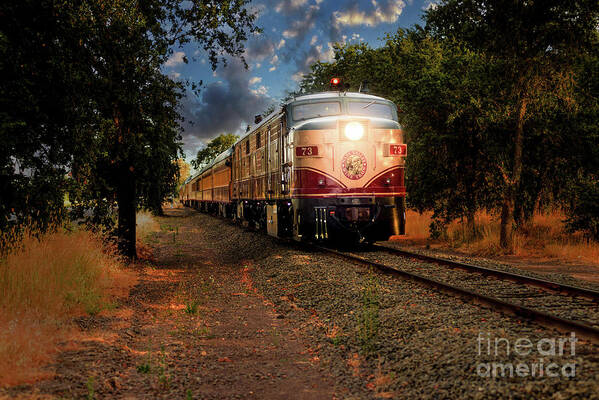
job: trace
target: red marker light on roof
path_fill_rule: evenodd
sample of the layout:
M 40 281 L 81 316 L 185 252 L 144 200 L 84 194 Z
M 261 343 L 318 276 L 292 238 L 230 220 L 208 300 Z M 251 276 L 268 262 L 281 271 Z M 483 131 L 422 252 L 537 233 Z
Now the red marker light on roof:
M 331 84 L 336 85 L 338 85 L 340 80 L 338 79 L 340 78 L 332 78 L 331 80 Z

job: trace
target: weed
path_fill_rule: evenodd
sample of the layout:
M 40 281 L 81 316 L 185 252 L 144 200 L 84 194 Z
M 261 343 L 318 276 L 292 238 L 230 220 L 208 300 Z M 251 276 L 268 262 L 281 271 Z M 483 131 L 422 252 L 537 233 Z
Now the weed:
M 281 333 L 275 328 L 277 327 L 273 327 L 271 333 L 271 338 L 274 345 L 278 347 L 280 345 Z
M 200 338 L 207 339 L 211 339 L 215 337 L 215 335 L 211 334 L 209 328 L 205 326 L 202 327 L 197 329 L 196 332 L 197 336 Z
M 88 392 L 87 396 L 87 400 L 94 400 L 95 398 L 94 381 L 94 377 L 89 377 L 86 383 L 86 385 Z
M 162 347 L 160 353 L 159 360 L 159 364 L 157 370 L 158 376 L 158 380 L 161 387 L 166 390 L 170 387 L 170 376 L 168 372 L 168 364 L 166 358 L 166 354 L 164 351 L 164 347 Z
M 177 241 L 177 239 L 179 231 L 179 227 L 177 226 L 176 226 L 173 232 L 173 243 L 175 244 Z
M 178 248 L 176 248 L 174 255 L 175 258 L 180 259 L 184 257 L 185 255 L 183 251 L 179 246 Z
M 185 309 L 185 313 L 192 315 L 196 315 L 198 311 L 199 301 L 196 299 L 186 303 Z
M 342 344 L 343 344 L 344 341 L 342 336 L 340 335 L 331 338 L 331 341 L 334 346 L 338 346 Z
M 191 400 L 193 399 L 192 394 L 191 388 L 190 390 L 189 388 L 186 392 L 186 400 Z
M 149 364 L 145 363 L 137 366 L 137 372 L 140 373 L 147 374 L 151 372 L 151 367 Z
M 140 373 L 147 374 L 151 372 L 152 368 L 151 344 L 151 339 L 148 343 L 147 357 L 145 362 L 137 366 L 137 372 Z
M 199 289 L 201 294 L 206 294 L 214 292 L 215 284 L 215 280 L 214 278 L 211 274 L 207 279 L 203 279 Z
M 358 335 L 358 340 L 363 353 L 373 353 L 377 348 L 377 344 L 379 325 L 379 310 L 378 281 L 374 276 L 366 284 L 362 292 L 361 303 L 361 307 L 357 315 Z

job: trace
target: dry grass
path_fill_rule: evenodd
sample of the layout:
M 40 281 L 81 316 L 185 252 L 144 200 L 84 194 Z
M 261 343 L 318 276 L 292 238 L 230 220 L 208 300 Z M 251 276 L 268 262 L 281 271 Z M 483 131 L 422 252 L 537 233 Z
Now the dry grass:
M 146 210 L 142 210 L 137 213 L 136 218 L 136 222 L 137 226 L 136 230 L 137 254 L 138 259 L 152 262 L 154 259 L 153 251 L 151 247 L 148 243 L 148 238 L 151 233 L 160 231 L 160 224 L 155 219 L 151 212 Z
M 87 231 L 79 231 L 74 233 L 58 232 L 43 235 L 38 238 L 27 234 L 19 245 L 0 262 L 0 341 L 0 385 L 14 384 L 40 377 L 41 365 L 50 359 L 58 339 L 69 332 L 71 316 L 83 313 L 96 313 L 111 305 L 111 294 L 113 290 L 129 285 L 131 281 L 121 269 L 120 261 L 111 249 L 107 249 L 100 238 Z
M 151 233 L 160 231 L 160 225 L 155 219 L 151 212 L 146 210 L 142 210 L 136 213 L 136 225 L 137 223 L 136 236 L 138 241 L 142 241 Z
M 564 261 L 573 261 L 599 265 L 599 243 L 589 242 L 580 235 L 567 233 L 564 229 L 563 223 L 565 216 L 560 213 L 535 214 L 532 224 L 521 231 L 514 234 L 513 247 L 513 255 L 528 257 L 554 258 Z M 454 221 L 447 227 L 447 231 L 438 242 L 443 246 L 457 249 L 471 254 L 487 256 L 498 255 L 504 252 L 499 246 L 500 225 L 498 216 L 483 212 L 477 214 L 476 221 L 478 233 L 474 239 L 463 221 Z M 413 211 L 408 211 L 406 228 L 407 238 L 416 240 L 428 238 L 431 219 L 431 213 L 419 214 Z
M 418 239 L 427 239 L 429 236 L 429 228 L 431 221 L 431 213 L 426 213 L 420 214 L 412 210 L 408 210 L 406 214 L 406 234 L 408 238 L 417 240 Z

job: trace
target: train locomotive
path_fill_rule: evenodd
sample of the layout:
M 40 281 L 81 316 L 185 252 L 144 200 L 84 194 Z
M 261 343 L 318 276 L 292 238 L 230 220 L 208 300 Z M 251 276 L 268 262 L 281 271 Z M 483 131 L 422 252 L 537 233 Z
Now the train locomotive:
M 180 199 L 184 205 L 239 221 L 246 221 L 273 236 L 313 241 L 374 242 L 405 233 L 405 200 L 404 169 L 407 150 L 405 139 L 397 118 L 397 108 L 390 100 L 364 93 L 334 90 L 296 97 L 263 119 L 256 118 L 254 127 L 226 151 L 188 180 L 180 192 Z M 339 79 L 333 78 L 331 85 L 339 84 Z

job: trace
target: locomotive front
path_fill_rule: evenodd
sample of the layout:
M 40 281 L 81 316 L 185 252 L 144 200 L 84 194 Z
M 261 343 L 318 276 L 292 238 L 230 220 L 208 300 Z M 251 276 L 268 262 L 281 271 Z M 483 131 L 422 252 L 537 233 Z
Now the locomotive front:
M 366 241 L 387 240 L 390 236 L 405 234 L 405 204 L 404 165 L 407 150 L 397 116 L 397 108 L 393 103 L 383 98 L 362 93 L 325 92 L 296 98 L 286 105 L 289 131 L 288 144 L 292 154 L 290 168 L 292 172 L 291 199 L 295 216 L 295 236 L 319 240 Z

